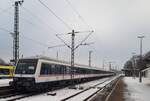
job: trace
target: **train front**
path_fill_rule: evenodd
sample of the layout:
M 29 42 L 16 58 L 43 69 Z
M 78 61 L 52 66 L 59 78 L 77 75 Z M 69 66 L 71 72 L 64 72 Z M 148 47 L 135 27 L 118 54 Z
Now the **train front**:
M 15 69 L 13 80 L 14 81 L 9 84 L 14 87 L 14 88 L 19 90 L 22 89 L 30 89 L 34 87 L 35 83 L 35 74 L 37 65 L 38 59 L 20 59 L 17 64 L 17 65 Z

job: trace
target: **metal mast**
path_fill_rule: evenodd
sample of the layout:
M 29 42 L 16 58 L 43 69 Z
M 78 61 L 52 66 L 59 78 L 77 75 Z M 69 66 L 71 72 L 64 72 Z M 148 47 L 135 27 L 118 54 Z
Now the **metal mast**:
M 14 16 L 15 14 L 14 19 L 14 34 L 13 47 L 13 55 L 14 63 L 16 66 L 17 61 L 19 58 L 19 4 L 20 6 L 23 2 L 23 0 L 21 1 L 15 1 L 15 11 Z
M 74 68 L 73 70 L 74 66 L 74 54 L 75 46 L 74 48 L 75 44 L 75 32 L 76 31 L 72 30 L 72 33 L 68 33 L 71 34 L 71 41 L 72 39 L 71 46 L 71 79 L 75 78 L 73 77 L 74 75 L 73 74 Z
M 146 36 L 138 36 L 138 37 L 140 40 L 140 62 L 139 75 L 139 81 L 141 84 L 142 80 L 142 72 L 141 71 L 143 67 L 142 54 L 142 44 L 143 38 Z
M 71 46 L 66 43 L 63 39 L 60 39 L 62 38 L 58 36 L 62 34 L 56 34 L 56 35 L 67 47 L 71 49 L 71 68 L 70 73 L 71 71 L 71 77 L 73 83 L 74 73 L 74 54 L 76 49 L 80 47 L 78 46 L 85 45 L 89 45 L 94 43 L 83 43 L 85 40 L 86 42 L 86 40 L 91 34 L 92 33 L 94 32 L 92 31 L 87 31 L 81 32 L 72 30 L 72 32 L 66 34 L 71 34 Z M 75 34 L 78 33 L 85 33 L 86 32 L 90 32 L 79 44 L 75 46 Z

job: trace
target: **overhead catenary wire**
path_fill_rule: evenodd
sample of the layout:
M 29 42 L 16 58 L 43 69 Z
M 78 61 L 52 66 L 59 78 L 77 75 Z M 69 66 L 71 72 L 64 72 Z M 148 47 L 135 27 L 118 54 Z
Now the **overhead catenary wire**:
M 20 15 L 20 19 L 21 19 L 28 24 L 29 24 L 38 29 L 38 30 L 42 30 L 39 28 L 36 27 L 40 27 L 30 21 L 21 16 Z M 10 6 L 8 10 L 8 7 L 6 11 L 6 9 L 4 10 L 5 9 L 0 9 L 2 13 L 3 11 L 3 14 L 5 10 L 5 14 L 6 13 L 10 15 L 14 14 L 10 12 L 9 11 L 11 7 Z M 58 33 L 56 30 L 51 27 L 48 28 L 50 28 L 56 33 Z
M 20 20 L 21 19 L 31 25 L 35 26 L 35 24 L 34 24 L 30 21 L 20 16 Z M 7 10 L 11 10 L 9 9 L 4 11 L 6 12 L 4 13 L 6 13 L 10 15 L 14 14 L 12 13 Z M 1 8 L 1 10 L 2 10 L 2 9 Z
M 58 37 L 60 36 L 56 34 L 56 36 L 59 40 L 60 38 L 60 41 L 64 43 L 67 47 L 71 49 L 71 47 L 60 37 Z
M 50 46 L 41 42 L 28 37 L 23 35 L 20 35 L 20 37 L 22 37 L 26 39 L 31 40 L 31 41 L 36 43 L 45 47 L 46 47 Z M 13 36 L 13 32 L 10 31 L 4 28 L 0 27 L 0 30 L 4 31 Z
M 41 45 L 45 47 L 48 47 L 49 45 L 43 43 L 28 37 L 24 36 L 25 35 L 20 35 L 20 37 L 22 37 L 26 39 L 36 43 L 37 44 Z M 6 9 L 1 9 L 0 7 L 1 12 L 3 12 L 4 14 L 4 10 L 6 14 L 7 12 L 9 15 L 13 15 L 11 14 L 13 13 L 9 12 L 10 8 L 11 8 L 13 7 L 9 7 Z M 0 26 L 0 30 L 4 31 L 10 34 L 10 36 L 11 34 L 13 38 L 13 32 L 1 27 Z M 33 26 L 34 26 L 36 25 L 31 22 L 27 20 L 22 17 L 20 18 L 29 24 Z M 57 33 L 56 30 L 53 29 L 51 28 L 54 32 L 55 31 L 55 33 Z M 34 16 L 33 13 L 32 15 Z M 40 30 L 39 27 L 38 29 Z M 27 9 L 26 8 L 26 10 L 27 10 Z
M 63 19 L 56 15 L 54 11 L 51 9 L 44 3 L 40 0 L 38 0 L 44 7 L 48 9 L 48 11 L 52 14 L 60 21 L 70 30 L 72 29 Z
M 67 45 L 64 44 L 59 44 L 61 45 L 49 46 L 48 49 L 53 48 L 62 47 Z
M 3 13 L 5 13 L 12 8 L 12 6 L 5 9 L 1 8 L 0 9 L 1 10 L 0 14 Z
M 7 32 L 9 32 L 9 34 L 12 32 L 6 29 L 1 27 L 0 26 L 0 30 Z
M 20 35 L 20 36 L 25 38 L 26 39 L 30 40 L 43 46 L 44 46 L 48 47 L 49 46 L 45 44 L 33 39 L 27 37 L 23 35 Z M 1 27 L 0 26 L 0 30 L 4 31 L 10 34 L 10 36 L 11 34 L 13 38 L 13 32 Z M 11 10 L 9 9 L 13 7 L 9 7 L 5 9 L 0 8 L 1 12 L 0 13 L 3 12 L 4 14 L 4 10 L 6 14 L 6 11 L 9 15 L 10 14 L 12 13 L 8 12 L 8 10 Z M 23 20 L 31 24 L 31 25 L 35 25 L 33 23 L 28 21 L 29 20 L 24 20 L 26 19 L 22 18 Z
M 85 42 L 93 32 L 92 30 L 80 43 L 80 44 L 79 44 L 74 48 L 77 49 L 80 45 L 84 44 L 82 43 Z
M 88 28 L 93 29 L 85 20 L 79 13 L 76 9 L 71 3 L 69 0 L 65 0 L 75 13 L 77 14 L 80 19 Z
M 43 20 L 38 17 L 38 16 L 33 13 L 28 9 L 22 6 L 23 10 L 25 11 L 32 16 L 38 20 L 38 22 L 42 22 L 44 24 L 49 28 L 55 32 L 55 33 L 59 33 L 57 31 L 48 24 Z

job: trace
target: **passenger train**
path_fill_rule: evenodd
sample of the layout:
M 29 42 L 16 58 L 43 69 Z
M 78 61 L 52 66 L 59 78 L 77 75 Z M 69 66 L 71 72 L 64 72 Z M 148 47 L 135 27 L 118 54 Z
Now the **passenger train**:
M 1 65 L 0 66 L 0 79 L 7 78 L 12 78 L 13 76 L 13 72 L 15 67 L 10 65 L 5 65 L 7 64 L 3 65 L 5 64 Z
M 44 89 L 48 87 L 50 88 L 51 87 L 55 85 L 62 84 L 70 84 L 70 83 L 73 79 L 73 82 L 80 82 L 84 81 L 93 80 L 99 78 L 106 77 L 114 75 L 114 73 L 113 72 L 101 70 L 97 68 L 91 67 L 84 65 L 74 64 L 76 65 L 72 68 L 70 67 L 70 63 L 65 61 L 57 60 L 45 57 L 41 57 L 37 56 L 39 57 L 26 58 L 20 59 L 19 60 L 15 69 L 13 80 L 13 82 L 10 82 L 10 85 L 13 86 L 18 89 L 25 89 L 29 90 L 34 89 Z

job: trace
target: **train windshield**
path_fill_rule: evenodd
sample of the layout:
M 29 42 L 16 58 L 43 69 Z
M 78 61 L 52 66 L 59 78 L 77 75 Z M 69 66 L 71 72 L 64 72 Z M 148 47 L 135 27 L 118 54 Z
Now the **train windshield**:
M 36 69 L 37 61 L 37 59 L 23 59 L 19 60 L 19 61 L 15 70 L 15 74 L 34 74 Z
M 6 69 L 0 68 L 0 75 L 9 75 L 9 69 Z

